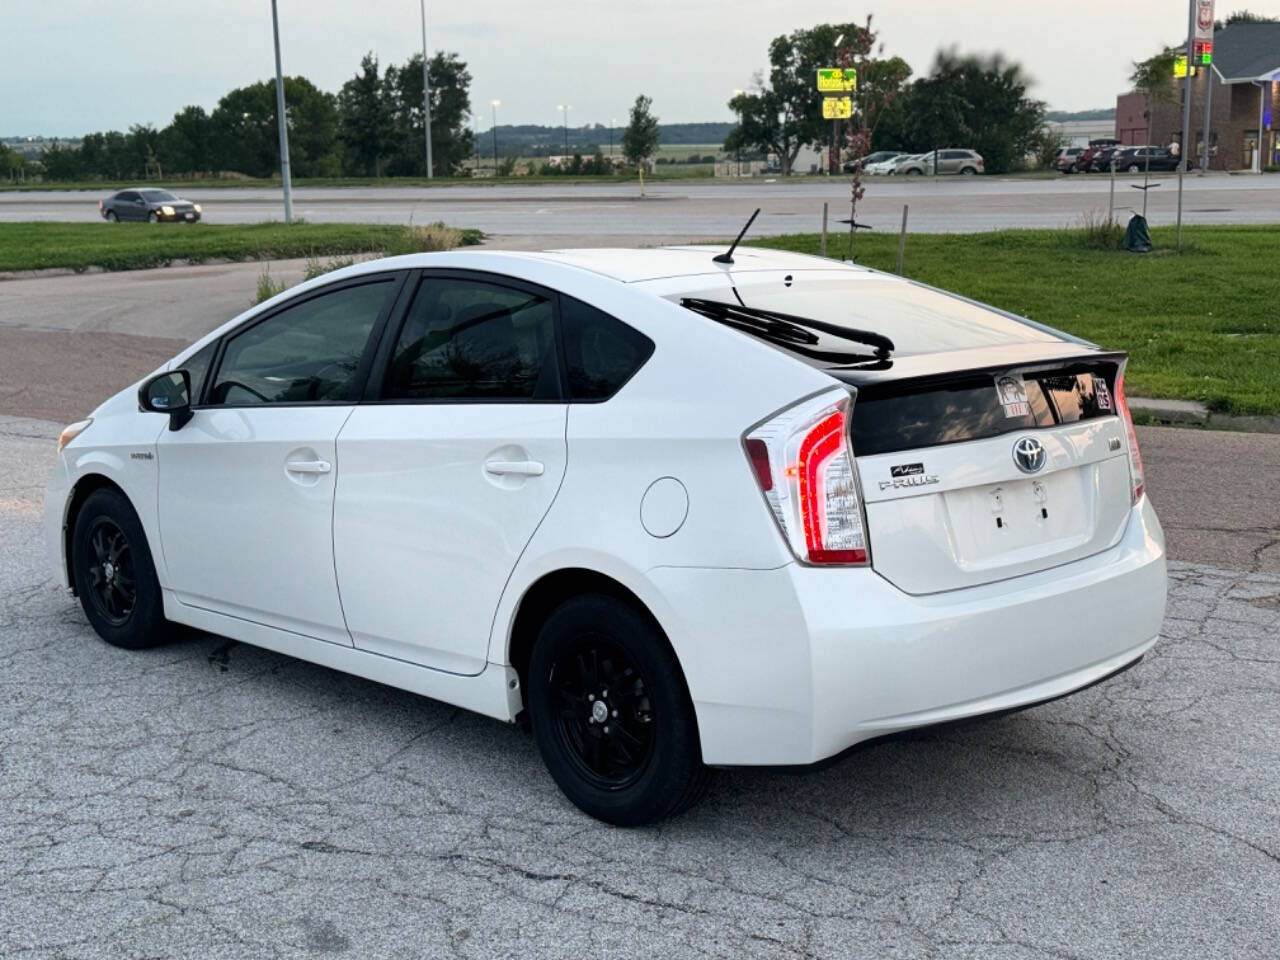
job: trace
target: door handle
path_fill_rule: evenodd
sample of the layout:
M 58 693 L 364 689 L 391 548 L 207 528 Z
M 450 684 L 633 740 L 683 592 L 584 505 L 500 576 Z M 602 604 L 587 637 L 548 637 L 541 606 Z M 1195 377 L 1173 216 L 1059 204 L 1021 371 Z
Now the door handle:
M 486 472 L 497 475 L 513 475 L 530 477 L 544 475 L 544 464 L 537 461 L 528 460 L 520 461 L 494 460 L 486 462 L 485 467 Z
M 290 461 L 286 463 L 286 470 L 291 473 L 308 474 L 326 474 L 330 472 L 332 468 L 331 462 L 324 460 L 313 460 L 311 461 Z

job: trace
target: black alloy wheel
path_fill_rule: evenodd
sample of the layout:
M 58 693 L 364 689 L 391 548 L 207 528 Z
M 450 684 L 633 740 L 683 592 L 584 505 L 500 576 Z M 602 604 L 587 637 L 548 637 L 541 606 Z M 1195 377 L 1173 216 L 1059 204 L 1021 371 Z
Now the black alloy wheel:
M 116 627 L 124 625 L 132 614 L 137 602 L 137 587 L 131 548 L 127 536 L 111 518 L 99 517 L 92 522 L 89 533 L 89 598 L 99 613 L 107 622 Z
M 585 636 L 552 665 L 550 682 L 557 714 L 556 729 L 561 745 L 576 766 L 580 775 L 598 789 L 609 791 L 620 790 L 635 783 L 644 771 L 653 753 L 653 709 L 642 674 L 626 654 L 605 636 Z
M 534 737 L 548 771 L 569 800 L 593 817 L 622 827 L 652 823 L 687 809 L 706 792 L 711 774 L 703 764 L 694 707 L 676 656 L 658 625 L 642 608 L 619 597 L 588 593 L 567 600 L 547 617 L 536 638 L 525 678 L 525 701 Z
M 105 487 L 88 494 L 74 517 L 70 542 L 70 566 L 75 589 L 86 617 L 101 638 L 112 645 L 128 649 L 142 649 L 168 640 L 172 625 L 164 618 L 162 592 L 142 525 L 127 497 L 117 488 Z

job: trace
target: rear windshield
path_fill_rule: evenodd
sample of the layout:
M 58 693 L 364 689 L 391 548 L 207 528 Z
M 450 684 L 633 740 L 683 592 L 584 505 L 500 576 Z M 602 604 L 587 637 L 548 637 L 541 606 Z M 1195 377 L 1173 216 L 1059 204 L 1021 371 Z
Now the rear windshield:
M 783 280 L 739 284 L 735 290 L 745 306 L 775 311 L 888 336 L 894 343 L 893 357 L 1031 342 L 1060 342 L 1059 338 L 1027 324 L 948 295 L 888 277 L 861 276 L 845 278 L 807 279 L 803 272 Z M 686 297 L 734 303 L 733 291 L 722 287 L 687 292 L 671 298 L 677 302 Z M 850 342 L 821 333 L 817 349 L 847 350 Z
M 149 189 L 140 191 L 141 195 L 149 202 L 169 202 L 179 199 L 174 195 L 168 191 L 157 189 Z

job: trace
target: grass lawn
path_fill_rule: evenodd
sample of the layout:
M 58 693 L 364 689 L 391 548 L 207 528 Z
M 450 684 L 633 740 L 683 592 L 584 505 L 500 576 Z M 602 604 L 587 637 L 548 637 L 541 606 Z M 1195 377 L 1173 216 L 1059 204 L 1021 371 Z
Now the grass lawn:
M 421 249 L 439 249 L 422 239 L 432 228 L 415 228 L 398 225 L 282 223 L 272 222 L 248 225 L 192 224 L 18 222 L 0 224 L 0 272 L 50 268 L 127 270 L 164 266 L 176 260 L 198 262 L 215 259 L 236 260 L 261 260 L 366 253 L 406 253 Z M 462 230 L 457 240 L 464 245 L 478 243 L 483 238 L 479 230 Z
M 904 274 L 1076 334 L 1107 347 L 1129 351 L 1131 358 L 1125 381 L 1129 395 L 1204 401 L 1214 411 L 1237 414 L 1280 414 L 1280 229 L 1273 227 L 1200 226 L 1183 229 L 1183 253 L 1173 254 L 1173 228 L 1152 229 L 1156 252 L 1144 255 L 1086 248 L 1080 231 L 1008 231 L 967 235 L 907 235 Z M 894 270 L 897 236 L 859 233 L 855 248 L 858 262 L 884 270 Z M 819 239 L 815 233 L 768 238 L 756 244 L 817 254 Z M 847 256 L 847 234 L 833 237 L 828 253 Z

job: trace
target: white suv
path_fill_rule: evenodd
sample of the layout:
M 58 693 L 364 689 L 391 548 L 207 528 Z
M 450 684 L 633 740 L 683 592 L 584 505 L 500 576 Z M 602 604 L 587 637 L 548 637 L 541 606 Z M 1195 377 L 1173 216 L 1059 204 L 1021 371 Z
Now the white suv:
M 706 787 L 709 765 L 807 765 L 889 732 L 1048 701 L 1133 665 L 1155 642 L 1165 606 L 1164 538 L 1143 489 L 1142 464 L 1123 396 L 1124 355 L 896 276 L 783 252 L 676 249 L 419 255 L 364 263 L 301 285 L 234 319 L 64 432 L 45 507 L 50 560 L 104 640 L 130 649 L 154 645 L 183 623 L 529 726 L 552 776 L 575 805 L 618 825 L 654 821 L 691 804 Z

